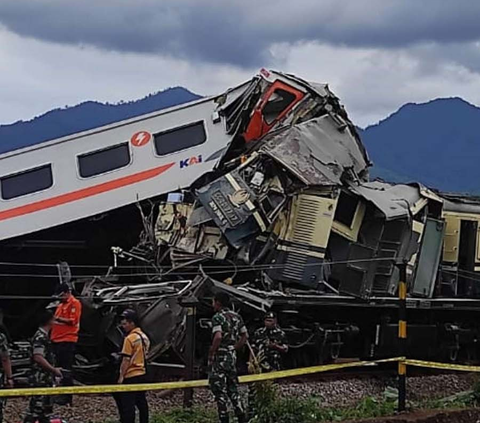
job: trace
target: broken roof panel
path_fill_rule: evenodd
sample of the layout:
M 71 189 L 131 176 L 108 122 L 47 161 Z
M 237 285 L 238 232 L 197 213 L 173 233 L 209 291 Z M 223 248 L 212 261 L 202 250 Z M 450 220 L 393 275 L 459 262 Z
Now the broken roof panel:
M 366 200 L 374 204 L 385 216 L 386 220 L 391 220 L 410 216 L 411 211 L 423 197 L 418 186 L 403 185 L 392 185 L 384 182 L 374 181 L 357 185 L 352 185 L 349 187 L 352 192 L 362 197 Z
M 307 185 L 341 185 L 342 175 L 348 170 L 352 170 L 358 175 L 364 175 L 368 166 L 367 160 L 357 143 L 355 137 L 348 128 L 339 129 L 337 124 L 330 115 L 325 115 L 282 130 L 268 137 L 261 151 L 274 159 L 288 169 Z

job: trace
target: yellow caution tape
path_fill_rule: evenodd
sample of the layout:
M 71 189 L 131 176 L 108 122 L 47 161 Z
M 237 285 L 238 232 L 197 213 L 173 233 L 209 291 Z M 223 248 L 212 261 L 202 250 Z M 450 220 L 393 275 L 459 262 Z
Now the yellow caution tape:
M 6 389 L 0 390 L 0 397 L 34 396 L 45 395 L 78 394 L 101 394 L 140 391 L 150 391 L 208 387 L 208 379 L 200 380 L 173 382 L 154 383 L 129 385 L 122 384 L 118 385 L 103 385 L 87 386 L 65 387 L 50 387 L 36 388 Z M 361 361 L 338 364 L 333 364 L 309 367 L 259 374 L 243 376 L 239 378 L 240 383 L 247 383 L 286 378 L 291 377 L 308 375 L 335 370 L 358 367 L 375 365 L 385 363 L 403 361 L 404 357 L 393 358 L 373 361 Z
M 406 359 L 405 362 L 408 366 L 420 367 L 438 369 L 455 370 L 459 371 L 476 372 L 480 372 L 480 366 L 473 366 L 453 364 L 428 361 L 416 360 L 410 359 Z
M 339 364 L 333 364 L 286 370 L 267 373 L 243 376 L 239 377 L 240 383 L 247 383 L 270 380 L 292 377 L 308 375 L 335 370 L 350 368 L 367 366 L 385 363 L 402 361 L 403 357 L 396 357 L 394 358 L 372 361 L 365 361 L 351 362 Z
M 208 379 L 200 380 L 143 384 L 127 385 L 103 385 L 87 386 L 65 387 L 54 387 L 11 389 L 4 389 L 0 390 L 0 398 L 5 397 L 51 395 L 72 394 L 101 394 L 140 391 L 148 391 L 167 390 L 208 387 Z M 339 364 L 333 364 L 309 367 L 243 376 L 239 377 L 240 383 L 248 383 L 287 378 L 292 377 L 309 375 L 336 370 L 367 366 L 371 366 L 384 363 L 399 362 L 402 366 L 402 375 L 404 370 L 404 366 L 409 366 L 439 369 L 473 372 L 480 372 L 480 366 L 472 366 L 408 359 L 404 357 L 397 357 L 387 359 L 371 361 L 358 361 Z

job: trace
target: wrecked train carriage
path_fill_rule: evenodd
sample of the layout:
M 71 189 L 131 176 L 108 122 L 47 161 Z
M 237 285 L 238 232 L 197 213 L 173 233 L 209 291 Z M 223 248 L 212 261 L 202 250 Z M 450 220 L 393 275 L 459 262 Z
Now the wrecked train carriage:
M 448 297 L 465 297 L 478 298 L 480 294 L 480 286 L 477 280 L 480 279 L 480 200 L 476 197 L 469 197 L 451 194 L 443 194 L 445 201 L 443 216 L 446 223 L 441 285 L 442 295 Z
M 126 120 L 58 139 L 44 142 L 0 155 L 0 252 L 3 262 L 0 280 L 3 294 L 49 295 L 58 281 L 57 263 L 62 260 L 71 264 L 75 277 L 102 274 L 111 263 L 110 245 L 121 245 L 127 250 L 134 246 L 143 227 L 135 204 L 139 203 L 145 206 L 172 191 L 189 187 L 197 180 L 210 180 L 223 171 L 223 164 L 238 156 L 250 144 L 282 126 L 294 124 L 319 115 L 330 115 L 345 132 L 353 129 L 337 99 L 326 86 L 308 83 L 290 75 L 263 70 L 251 80 L 220 95 Z M 25 308 L 6 304 L 10 308 L 7 319 L 15 334 L 31 333 L 34 329 L 31 317 L 19 322 L 18 310 Z M 28 308 L 35 314 L 37 305 Z
M 368 183 L 369 159 L 355 129 L 336 97 L 323 85 L 313 84 L 282 73 L 263 71 L 251 81 L 218 96 L 1 156 L 4 174 L 0 175 L 2 256 L 10 261 L 27 262 L 25 251 L 33 245 L 41 246 L 34 260 L 51 265 L 62 259 L 70 261 L 75 277 L 99 271 L 75 266 L 81 264 L 111 265 L 110 245 L 122 245 L 115 249 L 114 286 L 106 287 L 112 280 L 95 280 L 85 292 L 88 311 L 82 335 L 83 370 L 97 370 L 100 361 L 119 345 L 115 316 L 125 306 L 137 306 L 154 341 L 155 360 L 181 366 L 184 358 L 185 308 L 178 305 L 182 283 L 193 280 L 203 267 L 210 289 L 198 292 L 199 307 L 198 358 L 201 364 L 208 340 L 209 299 L 212 292 L 221 288 L 230 292 L 253 330 L 267 306 L 279 312 L 281 323 L 288 332 L 291 348 L 288 365 L 311 364 L 341 356 L 378 357 L 396 353 L 396 303 L 394 297 L 399 277 L 396 262 L 409 261 L 411 354 L 438 358 L 437 352 L 455 358 L 463 353 L 476 354 L 477 324 L 471 313 L 479 310 L 478 300 L 445 297 L 445 285 L 436 277 L 443 241 L 445 209 L 441 198 L 420 186 Z M 37 191 L 27 183 L 38 165 L 53 184 Z M 132 205 L 139 200 L 145 212 L 145 202 L 154 201 L 153 213 L 138 219 L 138 212 Z M 115 159 L 120 139 L 130 161 L 125 166 Z M 73 160 L 69 167 L 55 164 L 60 152 Z M 4 194 L 18 182 L 23 191 L 6 200 Z M 130 250 L 142 223 L 145 227 L 140 245 Z M 76 172 L 83 172 L 83 164 L 90 163 L 91 172 L 72 182 Z M 39 163 L 39 151 L 53 160 L 51 164 Z M 97 161 L 114 167 L 95 172 Z M 31 291 L 31 279 L 24 278 L 27 293 Z M 150 170 L 168 165 L 161 175 Z M 80 199 L 71 194 L 89 192 Z M 53 267 L 51 282 L 57 281 Z M 156 201 L 164 201 L 157 210 Z
M 258 166 L 272 157 L 262 156 L 261 149 L 236 169 L 197 191 L 197 200 L 189 204 L 167 203 L 161 205 L 156 231 L 159 244 L 170 253 L 171 264 L 181 273 L 184 264 L 175 260 L 186 252 L 191 263 L 227 260 L 234 265 L 222 275 L 225 283 L 243 286 L 251 293 L 272 302 L 272 308 L 279 312 L 281 321 L 291 341 L 290 365 L 307 365 L 342 355 L 369 358 L 389 356 L 396 353 L 397 313 L 396 295 L 399 279 L 398 263 L 406 262 L 412 317 L 409 324 L 412 353 L 418 356 L 432 358 L 438 357 L 457 358 L 459 352 L 475 355 L 478 327 L 465 311 L 478 309 L 478 300 L 461 300 L 445 297 L 439 270 L 444 244 L 445 229 L 443 199 L 421 185 L 393 185 L 380 182 L 348 182 L 343 186 L 309 187 L 284 166 L 271 173 Z M 266 196 L 273 185 L 277 196 L 276 206 L 265 209 L 260 192 Z M 220 273 L 212 266 L 212 278 Z M 215 193 L 223 193 L 213 201 Z
M 473 357 L 477 352 L 478 325 L 468 312 L 480 310 L 478 300 L 446 297 L 438 270 L 447 235 L 444 220 L 448 215 L 442 198 L 420 185 L 393 185 L 380 182 L 367 182 L 368 159 L 355 131 L 341 107 L 334 108 L 321 96 L 312 95 L 310 102 L 318 108 L 302 108 L 309 103 L 305 100 L 292 109 L 283 124 L 266 134 L 259 132 L 252 136 L 254 118 L 250 121 L 237 120 L 237 127 L 245 136 L 225 153 L 214 174 L 196 181 L 191 190 L 171 196 L 160 206 L 156 223 L 149 229 L 153 263 L 166 281 L 198 272 L 201 265 L 210 278 L 217 279 L 212 290 L 228 289 L 253 330 L 259 321 L 258 308 L 251 308 L 245 301 L 246 294 L 258 301 L 267 301 L 279 314 L 281 323 L 288 335 L 291 348 L 287 362 L 291 366 L 314 364 L 340 356 L 372 358 L 396 354 L 397 313 L 396 294 L 399 278 L 398 263 L 407 262 L 411 314 L 409 329 L 412 354 L 419 357 L 456 359 L 461 355 Z M 198 363 L 204 362 L 209 340 L 208 321 L 211 312 L 205 306 L 199 314 Z M 245 110 L 247 96 L 225 105 L 225 110 Z M 265 122 L 269 113 L 259 112 Z M 268 104 L 259 99 L 256 107 Z
M 210 259 L 222 260 L 229 259 L 245 265 L 262 266 L 266 277 L 277 283 L 296 284 L 310 289 L 354 295 L 361 298 L 367 298 L 374 294 L 391 295 L 395 294 L 398 278 L 394 264 L 405 259 L 410 260 L 417 250 L 424 222 L 428 217 L 440 218 L 442 200 L 420 187 L 363 182 L 357 175 L 362 169 L 362 155 L 349 138 L 345 141 L 337 128 L 333 128 L 332 135 L 328 134 L 330 122 L 322 117 L 314 119 L 280 131 L 259 141 L 244 161 L 231 171 L 196 190 L 189 203 L 167 202 L 161 205 L 155 230 L 159 244 L 171 250 L 169 256 L 174 269 L 182 264 L 177 259 L 182 255 L 198 262 Z M 385 265 L 376 272 L 376 264 L 385 260 Z M 433 205 L 426 207 L 429 197 Z
M 141 257 L 143 261 L 150 261 L 151 269 L 159 269 L 159 278 L 170 280 L 175 277 L 187 277 L 203 263 L 208 274 L 208 263 L 230 262 L 235 269 L 239 263 L 264 265 L 268 248 L 261 246 L 263 237 L 277 225 L 277 218 L 301 191 L 310 189 L 308 185 L 317 186 L 324 196 L 335 197 L 343 180 L 367 180 L 368 159 L 355 131 L 335 97 L 324 87 L 321 96 L 317 87 L 304 96 L 303 102 L 292 109 L 292 115 L 298 123 L 280 127 L 269 135 L 262 137 L 263 132 L 253 136 L 249 121 L 242 138 L 243 145 L 237 156 L 233 154 L 242 144 L 233 146 L 216 170 L 217 178 L 202 178 L 194 183 L 195 189 L 190 193 L 186 192 L 169 195 L 169 200 L 160 207 L 155 228 L 146 226 L 141 248 L 136 248 L 133 253 L 114 248 L 120 258 L 139 259 L 138 251 L 148 251 L 147 256 Z M 266 122 L 270 120 L 272 111 L 264 98 L 260 98 L 253 114 L 258 120 L 258 114 L 263 112 Z M 111 315 L 108 301 L 100 301 L 98 309 Z M 237 281 L 243 278 L 236 276 L 236 269 L 231 275 L 227 269 L 227 281 Z M 136 303 L 120 290 L 124 304 Z M 158 350 L 165 351 L 166 341 L 157 342 Z M 266 95 L 279 95 L 283 90 L 271 89 Z M 232 104 L 223 105 L 226 116 L 230 116 L 225 110 L 232 108 Z M 213 282 L 214 289 L 228 289 Z M 151 242 L 151 233 L 155 235 L 154 245 L 145 245 Z M 261 304 L 266 301 L 257 296 L 252 296 Z M 260 247 L 265 252 L 257 254 L 254 249 Z M 183 323 L 179 320 L 177 324 L 182 332 Z M 244 297 L 239 306 L 244 307 L 246 302 Z M 246 102 L 244 98 L 236 101 L 240 104 Z M 242 291 L 232 288 L 235 295 Z M 212 271 L 212 276 L 217 276 L 219 272 Z M 275 105 L 277 111 L 284 107 Z M 269 276 L 265 273 L 265 281 Z

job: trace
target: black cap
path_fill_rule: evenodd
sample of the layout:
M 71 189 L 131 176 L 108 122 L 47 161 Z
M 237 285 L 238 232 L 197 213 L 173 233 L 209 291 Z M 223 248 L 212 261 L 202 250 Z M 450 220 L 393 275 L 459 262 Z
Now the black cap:
M 269 319 L 276 319 L 277 317 L 275 313 L 273 312 L 267 312 L 264 317 L 264 320 Z
M 125 309 L 121 314 L 121 318 L 132 322 L 138 325 L 139 321 L 138 315 L 136 311 L 132 309 Z
M 71 290 L 70 286 L 64 283 L 63 283 L 59 285 L 57 289 L 57 293 L 60 294 L 67 293 L 71 291 Z

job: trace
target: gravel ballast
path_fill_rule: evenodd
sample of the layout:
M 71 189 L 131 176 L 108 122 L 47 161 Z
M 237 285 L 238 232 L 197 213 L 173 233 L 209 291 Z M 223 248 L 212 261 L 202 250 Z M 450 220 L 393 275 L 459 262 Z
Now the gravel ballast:
M 394 378 L 374 377 L 362 377 L 333 380 L 320 380 L 303 383 L 298 382 L 292 383 L 283 382 L 278 385 L 282 396 L 290 397 L 309 398 L 313 397 L 318 398 L 320 404 L 325 407 L 336 406 L 342 407 L 353 406 L 366 396 L 380 397 L 388 386 L 395 386 Z M 408 400 L 414 401 L 443 398 L 471 388 L 476 377 L 468 374 L 450 374 L 444 375 L 409 377 L 408 382 Z M 86 395 L 74 397 L 74 403 L 72 407 L 55 407 L 55 414 L 64 418 L 70 423 L 102 423 L 107 420 L 114 421 L 118 419 L 115 403 L 110 395 Z M 148 392 L 148 398 L 152 414 L 160 413 L 171 408 L 181 406 L 183 399 L 182 391 L 167 392 Z M 26 405 L 26 399 L 12 399 L 7 402 L 5 417 L 5 421 L 11 423 L 21 422 Z M 213 397 L 207 388 L 195 389 L 194 400 L 195 405 L 214 407 Z M 245 395 L 246 387 L 242 385 L 241 390 Z

